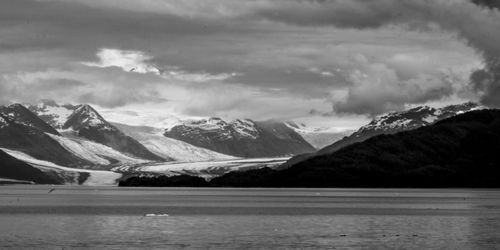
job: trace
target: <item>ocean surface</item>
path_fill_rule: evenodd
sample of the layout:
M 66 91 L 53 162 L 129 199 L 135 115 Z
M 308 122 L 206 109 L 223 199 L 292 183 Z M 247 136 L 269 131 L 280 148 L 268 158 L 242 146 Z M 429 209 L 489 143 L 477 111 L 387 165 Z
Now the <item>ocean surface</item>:
M 275 189 L 145 188 L 13 185 L 0 187 L 0 249 L 234 249 L 500 249 L 500 190 L 432 189 Z

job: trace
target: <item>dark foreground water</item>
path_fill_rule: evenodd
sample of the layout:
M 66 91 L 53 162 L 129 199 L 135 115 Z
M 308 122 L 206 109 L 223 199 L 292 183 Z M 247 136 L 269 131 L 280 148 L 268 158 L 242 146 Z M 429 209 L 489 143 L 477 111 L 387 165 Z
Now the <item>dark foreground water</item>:
M 402 189 L 206 189 L 184 188 L 142 188 L 43 186 L 0 186 L 0 249 L 234 249 L 500 249 L 500 190 L 469 190 L 447 189 L 430 190 Z

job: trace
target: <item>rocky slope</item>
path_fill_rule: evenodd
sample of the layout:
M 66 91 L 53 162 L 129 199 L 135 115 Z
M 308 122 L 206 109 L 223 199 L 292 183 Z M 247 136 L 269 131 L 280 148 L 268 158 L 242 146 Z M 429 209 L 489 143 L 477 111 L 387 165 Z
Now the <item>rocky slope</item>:
M 314 151 L 315 149 L 296 132 L 284 123 L 271 121 L 257 122 L 247 119 L 239 119 L 229 122 L 214 117 L 206 119 L 185 121 L 170 128 L 165 131 L 164 136 L 186 142 L 193 145 L 215 151 L 223 154 L 241 157 L 273 157 L 300 154 Z

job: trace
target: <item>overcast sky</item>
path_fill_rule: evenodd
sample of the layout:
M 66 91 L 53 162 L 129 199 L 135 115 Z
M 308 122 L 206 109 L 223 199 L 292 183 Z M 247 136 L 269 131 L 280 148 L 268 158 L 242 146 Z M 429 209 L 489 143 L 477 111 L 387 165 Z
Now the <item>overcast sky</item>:
M 248 1 L 218 0 L 1 0 L 0 5 L 0 102 L 36 102 L 42 99 L 52 99 L 62 103 L 90 103 L 117 120 L 119 115 L 129 119 L 145 116 L 165 117 L 220 116 L 225 118 L 292 119 L 344 129 L 360 126 L 374 115 L 419 104 L 441 105 L 472 100 L 496 105 L 498 93 L 498 73 L 500 49 L 500 11 L 464 0 L 330 0 L 254 0 Z M 471 83 L 470 76 L 475 71 L 475 82 Z

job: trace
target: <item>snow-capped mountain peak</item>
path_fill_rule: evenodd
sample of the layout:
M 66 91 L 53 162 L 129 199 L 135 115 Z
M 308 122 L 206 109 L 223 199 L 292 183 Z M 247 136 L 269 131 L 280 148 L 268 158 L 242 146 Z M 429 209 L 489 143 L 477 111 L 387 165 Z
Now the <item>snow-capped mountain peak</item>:
M 77 130 L 81 128 L 88 127 L 99 127 L 100 129 L 113 130 L 117 129 L 112 126 L 93 108 L 90 105 L 84 104 L 78 107 L 68 118 L 63 127 L 65 129 L 70 129 Z
M 472 102 L 467 102 L 462 104 L 452 105 L 440 108 L 435 108 L 427 106 L 422 106 L 409 109 L 405 111 L 397 112 L 393 112 L 378 116 L 368 124 L 360 128 L 359 130 L 337 142 L 319 151 L 319 153 L 330 153 L 353 143 L 363 141 L 374 136 L 385 134 L 391 134 L 414 129 L 424 126 L 430 125 L 441 120 L 460 114 L 474 110 L 483 109 L 484 107 Z
M 64 131 L 70 128 L 92 126 L 90 127 L 102 126 L 111 128 L 111 126 L 105 126 L 108 124 L 102 116 L 93 108 L 87 104 L 75 105 L 67 104 L 61 105 L 51 100 L 43 100 L 42 102 L 36 105 L 29 105 L 28 108 L 46 122 L 54 128 L 60 131 Z
M 242 157 L 281 156 L 314 151 L 313 147 L 308 143 L 298 134 L 287 126 L 280 122 L 257 122 L 247 119 L 238 119 L 228 122 L 220 118 L 211 117 L 206 119 L 194 120 L 181 122 L 171 128 L 164 130 L 164 136 L 186 142 L 196 146 L 208 149 L 224 154 Z
M 259 133 L 256 128 L 256 124 L 250 119 L 236 119 L 232 121 L 228 122 L 218 117 L 211 117 L 203 119 L 193 119 L 181 121 L 177 123 L 170 128 L 166 128 L 165 132 L 169 132 L 174 128 L 178 129 L 180 128 L 184 128 L 184 130 L 189 131 L 195 133 L 206 133 L 210 132 L 219 133 L 221 137 L 231 138 L 236 137 L 257 138 Z
M 2 121 L 3 119 L 2 127 L 6 126 L 9 124 L 16 124 L 36 129 L 41 131 L 46 132 L 53 134 L 59 134 L 53 128 L 41 120 L 34 114 L 21 104 L 15 103 L 7 106 L 0 106 L 0 114 L 3 116 Z
M 416 107 L 402 112 L 393 112 L 378 116 L 368 124 L 360 128 L 356 133 L 362 133 L 368 131 L 382 131 L 405 130 L 415 129 L 416 128 L 429 125 L 439 120 L 445 119 L 449 117 L 473 110 L 483 108 L 476 103 L 468 102 L 461 104 L 448 106 L 441 108 L 434 108 L 427 106 Z
M 437 120 L 436 116 L 440 113 L 437 109 L 426 106 L 421 106 L 401 112 L 393 112 L 375 117 L 370 123 L 360 128 L 358 132 L 362 132 L 370 130 L 409 129 L 415 128 L 420 126 L 427 125 Z
M 84 123 L 88 123 L 90 125 L 96 125 L 103 124 L 105 123 L 104 118 L 95 111 L 90 105 L 84 104 L 79 107 L 72 115 L 73 116 L 79 115 L 80 116 L 84 116 L 85 118 L 86 119 L 82 122 Z

